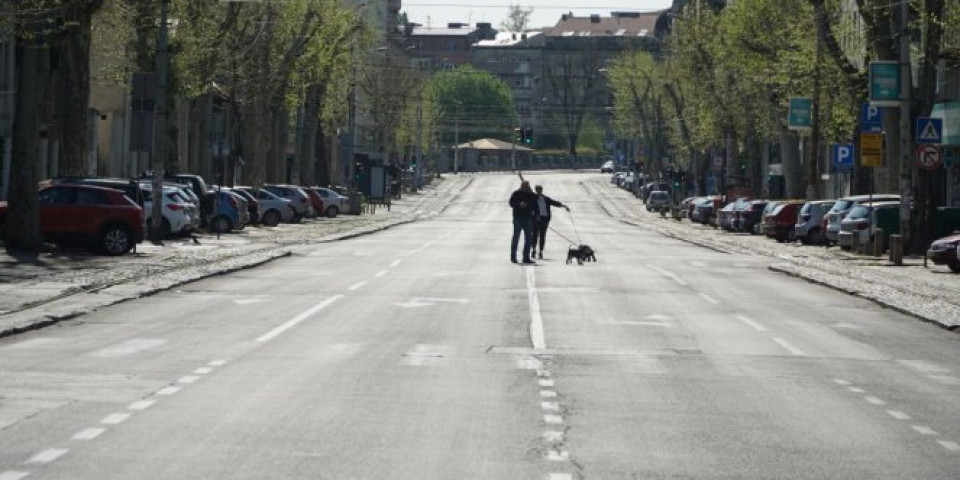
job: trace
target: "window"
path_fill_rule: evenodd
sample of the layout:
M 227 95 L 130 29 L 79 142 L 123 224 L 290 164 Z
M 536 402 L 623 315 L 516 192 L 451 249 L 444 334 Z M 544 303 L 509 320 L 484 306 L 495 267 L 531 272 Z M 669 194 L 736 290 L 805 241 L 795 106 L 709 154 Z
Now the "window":
M 104 192 L 85 189 L 78 189 L 76 193 L 76 204 L 81 205 L 98 205 L 111 204 L 108 197 Z
M 68 204 L 73 203 L 73 189 L 67 188 L 48 188 L 40 193 L 39 200 L 40 204 L 54 205 L 55 204 Z

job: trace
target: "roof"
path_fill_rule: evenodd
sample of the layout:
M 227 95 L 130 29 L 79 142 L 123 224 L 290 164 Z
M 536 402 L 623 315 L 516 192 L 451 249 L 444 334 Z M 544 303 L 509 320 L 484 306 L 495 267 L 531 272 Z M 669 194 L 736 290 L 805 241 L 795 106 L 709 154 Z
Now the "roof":
M 475 47 L 484 47 L 488 48 L 493 47 L 505 47 L 516 46 L 522 44 L 533 37 L 542 35 L 544 33 L 540 31 L 528 31 L 526 32 L 498 32 L 495 39 L 491 40 L 481 40 L 474 44 Z
M 556 37 L 572 37 L 576 36 L 589 37 L 642 37 L 653 36 L 657 20 L 664 11 L 655 11 L 651 12 L 614 12 L 609 18 L 596 15 L 577 17 L 572 14 L 563 15 L 556 25 L 545 30 L 546 35 Z
M 457 146 L 458 149 L 489 150 L 514 150 L 522 152 L 531 152 L 534 150 L 529 148 L 496 139 L 485 138 L 472 141 Z
M 464 26 L 460 28 L 436 27 L 415 26 L 412 30 L 409 36 L 461 36 L 465 37 L 477 32 L 478 28 L 469 26 Z

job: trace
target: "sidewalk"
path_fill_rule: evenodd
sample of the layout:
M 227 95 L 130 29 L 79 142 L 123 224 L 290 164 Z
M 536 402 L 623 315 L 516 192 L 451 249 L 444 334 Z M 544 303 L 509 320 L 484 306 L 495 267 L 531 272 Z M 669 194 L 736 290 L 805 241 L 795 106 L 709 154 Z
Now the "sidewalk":
M 408 194 L 393 202 L 389 212 L 385 206 L 378 206 L 374 214 L 342 215 L 335 218 L 306 219 L 300 224 L 282 224 L 277 227 L 248 227 L 239 232 L 218 236 L 203 234 L 197 244 L 189 238 L 165 241 L 163 245 L 154 245 L 148 242 L 138 245 L 135 253 L 116 257 L 99 256 L 80 249 L 56 250 L 30 260 L 13 258 L 0 248 L 0 337 L 53 324 L 116 303 L 145 296 L 196 280 L 256 266 L 319 244 L 374 232 L 413 221 L 438 212 L 469 184 L 471 177 L 448 175 L 418 192 Z
M 855 255 L 833 247 L 804 246 L 797 243 L 780 244 L 763 236 L 727 232 L 708 226 L 661 217 L 659 213 L 646 212 L 640 200 L 623 190 L 599 179 L 583 184 L 592 194 L 603 197 L 609 212 L 628 224 L 656 231 L 661 234 L 718 251 L 769 257 L 771 261 L 770 270 L 790 275 L 853 295 L 868 299 L 889 308 L 950 330 L 960 329 L 960 297 L 954 293 L 960 291 L 960 275 L 952 274 L 945 266 L 935 266 L 931 263 L 925 269 L 922 257 L 905 258 L 904 266 L 895 266 L 885 257 L 874 257 Z

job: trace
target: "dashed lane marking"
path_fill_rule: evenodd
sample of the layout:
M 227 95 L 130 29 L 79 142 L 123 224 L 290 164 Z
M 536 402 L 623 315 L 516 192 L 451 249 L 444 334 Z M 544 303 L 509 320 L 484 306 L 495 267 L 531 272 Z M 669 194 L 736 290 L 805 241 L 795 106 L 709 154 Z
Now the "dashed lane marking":
M 782 338 L 774 337 L 773 340 L 793 355 L 796 356 L 804 356 L 806 355 L 804 351 L 794 346 Z
M 718 306 L 719 302 L 706 294 L 700 292 L 699 296 L 708 302 Z
M 45 450 L 38 453 L 25 462 L 29 464 L 44 463 L 51 463 L 70 451 L 67 449 L 58 449 L 54 448 Z
M 298 315 L 292 319 L 277 327 L 256 339 L 257 342 L 265 342 L 269 341 L 300 323 L 316 313 L 332 304 L 343 297 L 343 295 L 335 295 L 314 306 Z
M 683 280 L 675 274 L 662 268 L 652 265 L 647 266 L 652 269 L 657 271 L 663 275 L 671 279 L 679 285 L 682 286 L 686 286 L 689 284 Z
M 190 384 L 194 383 L 200 379 L 200 377 L 196 375 L 191 375 L 187 376 L 184 376 L 178 379 L 178 383 L 186 384 Z
M 955 452 L 960 452 L 960 444 L 957 443 L 952 441 L 938 441 L 938 443 L 946 449 Z
M 103 428 L 87 428 L 82 430 L 71 437 L 74 440 L 79 440 L 83 441 L 92 440 L 96 438 L 107 430 Z
M 559 411 L 560 409 L 559 404 L 555 402 L 541 402 L 541 409 L 547 411 Z
M 388 272 L 386 269 L 375 274 L 375 277 L 379 278 L 385 276 Z
M 214 360 L 210 362 L 209 361 L 208 366 L 215 367 L 219 367 L 223 366 L 228 362 L 225 360 Z
M 540 392 L 540 396 L 543 398 L 556 398 L 557 396 L 557 391 L 543 390 L 541 391 Z
M 561 424 L 563 423 L 563 419 L 562 416 L 556 415 L 544 415 L 544 421 L 548 424 L 556 425 Z
M 865 396 L 864 399 L 865 400 L 871 404 L 881 406 L 886 405 L 886 402 L 876 397 L 872 396 Z
M 555 382 L 552 380 L 546 379 L 542 379 L 538 381 L 539 385 L 540 386 L 546 388 L 551 388 L 555 386 Z
M 563 451 L 549 450 L 546 457 L 550 461 L 569 461 L 569 451 Z
M 841 379 L 835 379 L 834 382 L 835 383 L 838 385 L 843 386 L 847 386 L 851 385 L 851 382 Z
M 398 266 L 402 263 L 402 260 L 398 259 L 397 259 L 390 264 L 390 267 L 394 268 Z
M 864 389 L 857 387 L 856 387 L 851 386 L 847 387 L 850 392 L 857 393 L 863 393 L 865 392 Z
M 923 435 L 927 435 L 932 436 L 938 435 L 938 433 L 929 427 L 921 425 L 911 425 L 911 428 L 917 432 Z
M 755 330 L 761 332 L 765 332 L 769 330 L 762 325 L 755 321 L 743 315 L 737 315 L 737 319 L 749 326 Z
M 365 286 L 369 282 L 363 281 L 362 281 L 348 287 L 349 292 L 350 291 L 354 291 Z
M 563 441 L 565 436 L 564 432 L 560 431 L 546 431 L 543 435 L 544 440 L 548 442 L 559 442 Z
M 5 471 L 0 473 L 0 480 L 20 480 L 30 475 L 30 472 L 18 471 Z
M 201 367 L 196 369 L 192 372 L 192 373 L 200 375 L 211 373 L 214 369 L 209 367 Z
M 887 413 L 894 418 L 898 420 L 902 420 L 904 421 L 913 419 L 910 416 L 905 413 L 901 411 L 893 410 L 888 410 Z
M 110 425 L 116 425 L 121 423 L 125 421 L 131 417 L 131 414 L 127 413 L 115 413 L 110 415 L 109 415 L 101 420 L 100 423 Z
M 173 395 L 180 391 L 182 387 L 171 386 L 169 386 L 157 391 L 157 395 L 161 395 L 168 396 Z
M 145 410 L 149 408 L 156 403 L 156 400 L 142 400 L 135 402 L 131 403 L 127 408 L 131 410 L 136 410 L 140 411 Z
M 549 477 L 549 480 L 572 480 L 573 478 L 571 474 L 563 473 L 551 473 Z

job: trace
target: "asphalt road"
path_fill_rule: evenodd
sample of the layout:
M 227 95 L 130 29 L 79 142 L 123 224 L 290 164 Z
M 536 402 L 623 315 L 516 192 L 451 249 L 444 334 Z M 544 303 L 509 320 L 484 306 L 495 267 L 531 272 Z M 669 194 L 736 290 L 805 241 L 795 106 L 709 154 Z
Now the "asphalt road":
M 511 176 L 479 176 L 448 206 L 427 219 L 371 235 L 334 243 L 254 269 L 189 284 L 159 295 L 113 306 L 45 329 L 0 340 L 0 479 L 552 479 L 957 479 L 960 473 L 960 340 L 953 334 L 852 297 L 767 270 L 761 258 L 712 251 L 613 220 L 580 183 L 591 175 L 530 175 L 548 194 L 570 205 L 574 214 L 556 210 L 544 260 L 529 268 L 509 263 L 510 213 L 505 201 L 518 182 Z M 565 264 L 567 242 L 560 235 L 592 245 L 599 261 L 581 266 Z

